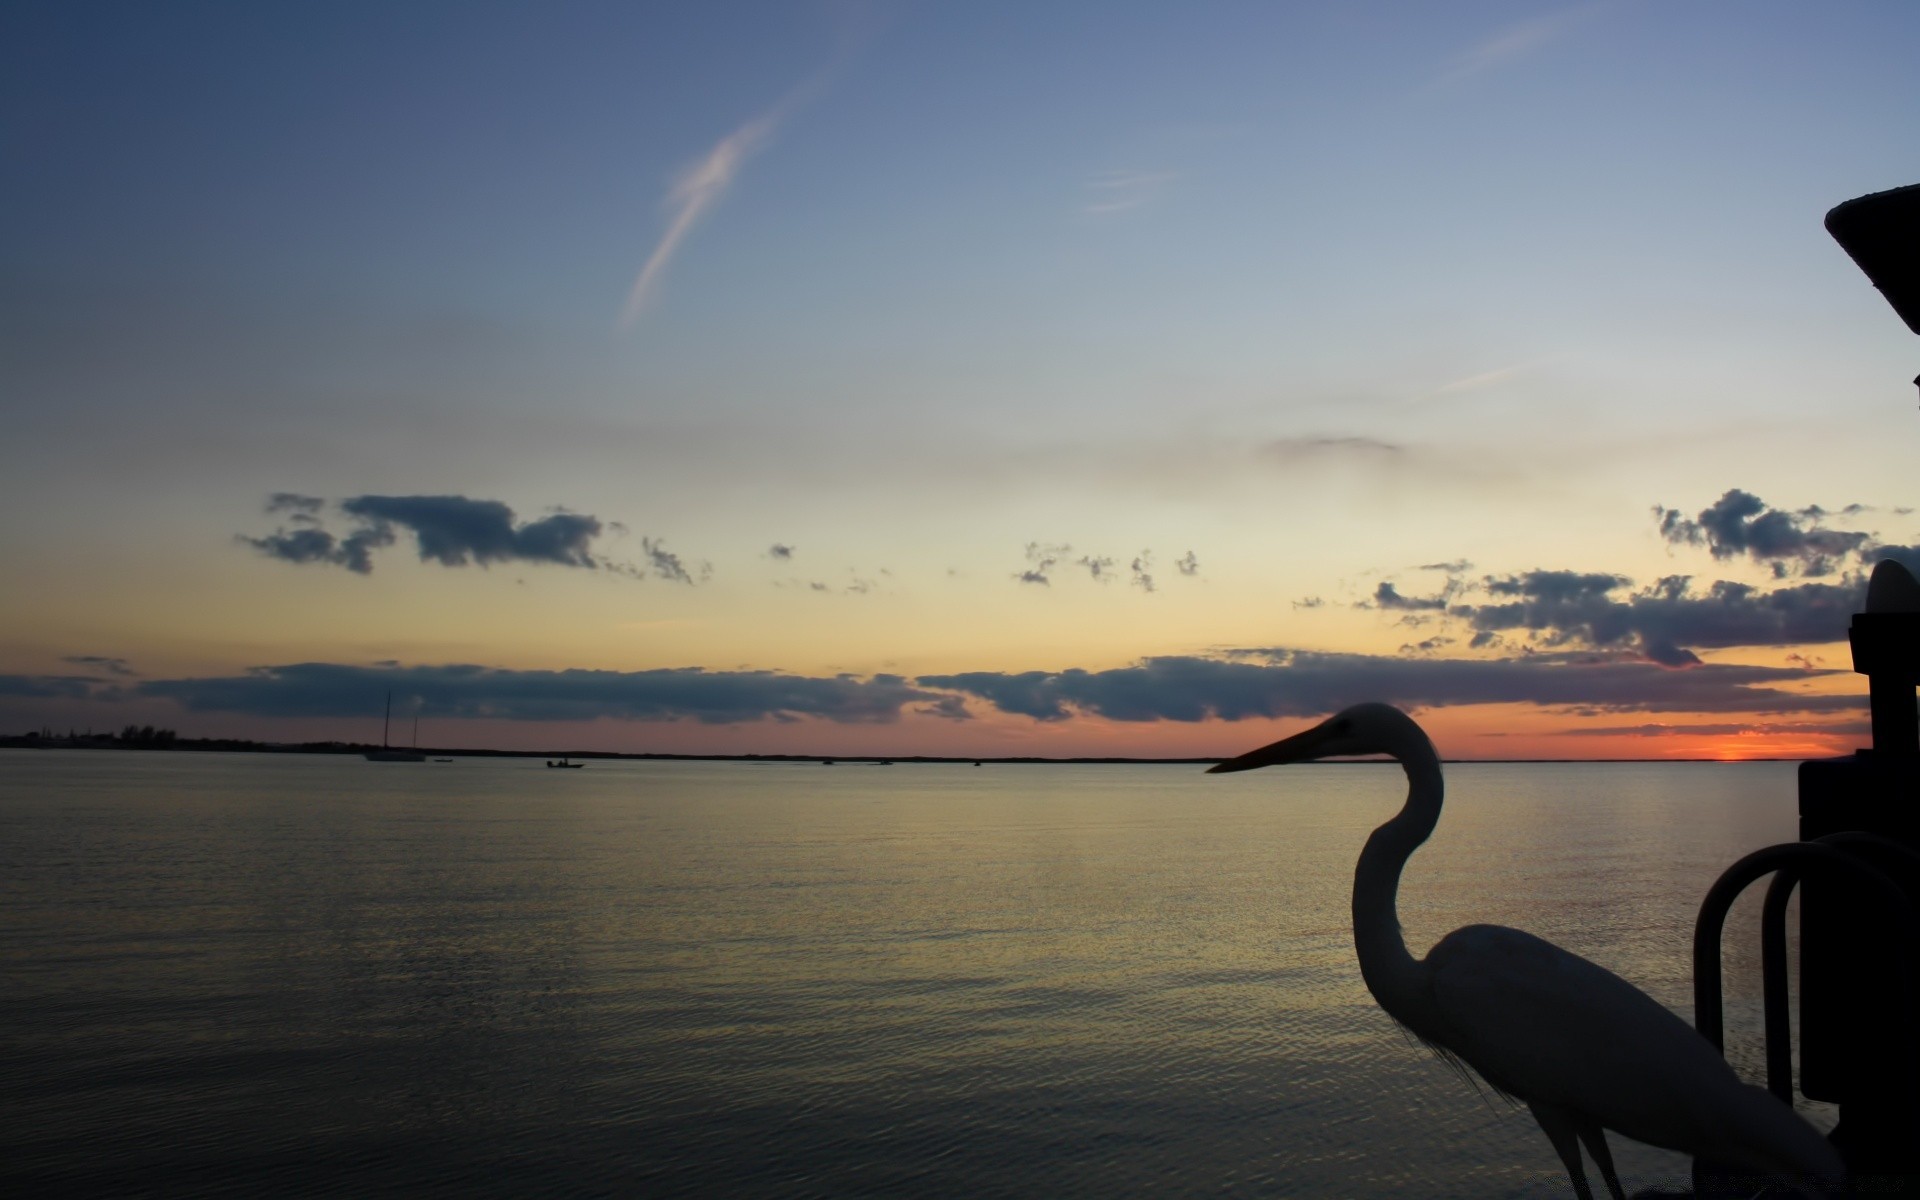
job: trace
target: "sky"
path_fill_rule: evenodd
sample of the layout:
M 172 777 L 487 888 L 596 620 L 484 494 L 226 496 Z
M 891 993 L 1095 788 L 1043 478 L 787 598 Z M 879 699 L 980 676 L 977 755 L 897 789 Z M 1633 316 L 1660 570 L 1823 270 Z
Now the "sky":
M 1835 203 L 1920 180 L 1911 63 L 1920 10 L 1908 2 L 1061 3 L 15 3 L 0 12 L 0 673 L 0 732 L 156 724 L 188 736 L 376 740 L 389 691 L 400 731 L 429 745 L 705 753 L 1184 756 L 1239 753 L 1360 699 L 1409 707 L 1448 757 L 1796 757 L 1867 744 L 1865 679 L 1851 672 L 1845 630 L 1876 560 L 1920 561 L 1912 467 L 1920 345 L 1820 224 Z

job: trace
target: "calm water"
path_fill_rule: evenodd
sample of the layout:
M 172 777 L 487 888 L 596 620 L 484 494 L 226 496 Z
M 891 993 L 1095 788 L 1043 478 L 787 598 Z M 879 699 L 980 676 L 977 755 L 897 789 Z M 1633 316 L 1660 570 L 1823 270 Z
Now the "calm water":
M 1397 809 L 1405 784 L 1392 766 L 1301 766 L 1213 778 L 1187 767 L 856 766 L 608 763 L 556 774 L 534 760 L 401 765 L 305 756 L 0 751 L 0 1191 L 169 1194 L 649 1194 L 1040 1196 L 1181 1195 L 1565 1196 L 1565 1175 L 1527 1115 L 1484 1100 L 1395 1029 L 1362 988 L 1347 933 L 1350 869 L 1368 830 Z M 1791 765 L 1454 765 L 1445 817 L 1402 883 L 1402 918 L 1416 953 L 1456 925 L 1486 920 L 1527 927 L 1615 970 L 1690 1017 L 1690 924 L 1708 882 L 1742 852 L 1795 836 Z M 1728 930 L 1735 1063 L 1757 1080 L 1757 897 L 1748 897 Z M 1628 1190 L 1683 1178 L 1683 1158 L 1615 1140 Z

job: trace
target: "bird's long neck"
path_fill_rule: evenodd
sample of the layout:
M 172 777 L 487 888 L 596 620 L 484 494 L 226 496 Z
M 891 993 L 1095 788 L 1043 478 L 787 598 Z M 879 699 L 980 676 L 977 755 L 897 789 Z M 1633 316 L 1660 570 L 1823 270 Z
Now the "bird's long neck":
M 1399 999 L 1413 997 L 1419 986 L 1418 964 L 1407 950 L 1397 917 L 1396 896 L 1401 872 L 1410 855 L 1433 833 L 1442 807 L 1443 786 L 1438 761 L 1429 751 L 1427 755 L 1398 756 L 1409 780 L 1408 797 L 1400 813 L 1374 830 L 1360 855 L 1354 877 L 1352 912 L 1356 952 L 1367 987 L 1389 1012 L 1406 1023 L 1409 1017 Z

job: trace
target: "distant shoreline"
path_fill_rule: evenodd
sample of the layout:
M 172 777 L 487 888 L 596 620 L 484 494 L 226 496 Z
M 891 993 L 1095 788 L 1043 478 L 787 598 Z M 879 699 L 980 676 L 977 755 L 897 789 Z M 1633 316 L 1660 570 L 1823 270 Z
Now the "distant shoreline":
M 943 765 L 1175 765 L 1208 766 L 1224 761 L 1227 756 L 1173 757 L 1081 756 L 1067 757 L 1023 756 L 986 757 L 919 755 L 715 754 L 562 750 L 521 750 L 409 747 L 430 758 L 510 758 L 627 761 L 694 761 L 840 765 L 924 764 Z M 124 741 L 112 735 L 78 735 L 74 736 L 0 735 L 0 748 L 51 750 L 80 749 L 135 751 L 182 751 L 338 755 L 360 755 L 381 749 L 378 745 L 340 742 L 275 743 L 213 738 L 201 739 L 177 738 L 164 745 Z M 1655 758 L 1466 758 L 1445 760 L 1451 764 L 1492 764 L 1808 762 L 1804 756 L 1725 759 L 1691 757 Z M 1326 760 L 1333 765 L 1381 765 L 1383 760 Z

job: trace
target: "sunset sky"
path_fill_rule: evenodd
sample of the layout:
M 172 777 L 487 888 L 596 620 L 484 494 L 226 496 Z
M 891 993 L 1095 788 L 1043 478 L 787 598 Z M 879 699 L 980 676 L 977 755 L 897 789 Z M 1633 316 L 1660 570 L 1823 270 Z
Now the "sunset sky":
M 190 736 L 378 740 L 385 696 L 429 745 L 695 752 L 1153 756 L 1239 753 L 1357 699 L 1415 707 L 1448 757 L 1802 756 L 1865 745 L 1865 678 L 1851 674 L 1845 629 L 1877 557 L 1917 564 L 1915 339 L 1820 225 L 1837 202 L 1920 180 L 1919 5 L 1885 2 L 1319 3 L 15 3 L 0 10 L 0 558 L 0 733 L 158 723 Z

